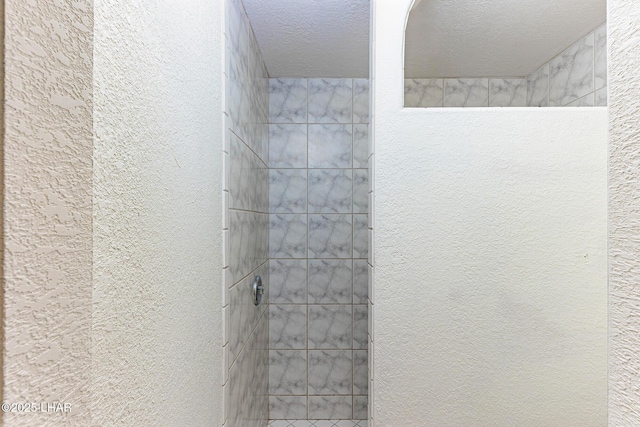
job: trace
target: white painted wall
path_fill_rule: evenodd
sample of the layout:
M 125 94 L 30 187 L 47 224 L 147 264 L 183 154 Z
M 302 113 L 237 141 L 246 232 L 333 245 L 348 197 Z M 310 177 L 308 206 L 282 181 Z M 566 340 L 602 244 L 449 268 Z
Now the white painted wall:
M 4 3 L 5 29 L 4 83 L 5 89 L 3 150 L 4 154 L 3 201 L 3 292 L 3 337 L 2 402 L 14 403 L 61 401 L 72 405 L 72 414 L 24 413 L 3 413 L 0 425 L 21 427 L 61 425 L 61 419 L 68 426 L 86 426 L 89 422 L 91 343 L 91 261 L 92 223 L 91 214 L 92 180 L 91 158 L 92 142 L 92 10 L 90 1 L 60 2 L 27 2 L 19 0 L 8 0 Z
M 609 377 L 609 425 L 614 426 L 631 426 L 640 425 L 640 318 L 640 290 L 637 286 L 640 282 L 640 232 L 638 211 L 640 188 L 640 170 L 637 166 L 640 156 L 640 59 L 640 3 L 633 0 L 608 0 L 609 80 L 610 109 L 609 114 L 610 153 L 609 198 L 609 252 L 610 272 L 609 333 L 610 364 Z
M 376 426 L 458 426 L 462 425 L 521 426 L 605 426 L 607 421 L 607 364 L 606 341 L 607 290 L 607 109 L 505 109 L 447 110 L 403 109 L 403 32 L 410 1 L 378 0 L 374 2 L 373 129 L 375 134 L 374 221 L 375 282 L 372 296 L 374 319 L 373 353 L 374 361 L 373 418 Z
M 94 88 L 95 116 L 93 225 L 94 235 L 93 272 L 94 276 L 92 334 L 93 338 L 91 411 L 92 425 L 163 426 L 213 426 L 222 424 L 222 235 L 222 80 L 223 76 L 222 1 L 189 0 L 180 2 L 99 0 L 95 2 Z

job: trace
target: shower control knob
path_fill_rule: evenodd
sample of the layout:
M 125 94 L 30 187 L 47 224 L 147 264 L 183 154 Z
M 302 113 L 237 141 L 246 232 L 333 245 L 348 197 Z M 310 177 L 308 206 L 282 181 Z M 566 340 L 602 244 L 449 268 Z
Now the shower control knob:
M 253 285 L 253 291 L 254 305 L 259 305 L 261 301 L 264 292 L 264 288 L 263 286 L 261 277 L 258 275 L 256 275 L 252 287 Z

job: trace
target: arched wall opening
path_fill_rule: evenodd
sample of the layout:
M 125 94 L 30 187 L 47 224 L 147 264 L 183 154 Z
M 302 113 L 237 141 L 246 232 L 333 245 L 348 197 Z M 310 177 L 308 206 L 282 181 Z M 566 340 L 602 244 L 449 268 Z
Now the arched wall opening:
M 409 14 L 406 31 L 405 62 L 405 107 L 526 107 L 607 106 L 606 73 L 606 0 L 568 1 L 513 2 L 508 0 L 451 2 L 442 0 L 416 1 Z

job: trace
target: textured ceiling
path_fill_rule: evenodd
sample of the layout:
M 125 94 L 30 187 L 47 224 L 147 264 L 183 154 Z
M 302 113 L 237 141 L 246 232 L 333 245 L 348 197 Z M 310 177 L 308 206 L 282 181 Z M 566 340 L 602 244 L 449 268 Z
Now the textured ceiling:
M 514 77 L 527 75 L 604 22 L 606 18 L 606 0 L 422 0 L 414 6 L 407 25 L 405 77 Z
M 419 0 L 411 14 L 407 28 L 406 77 L 514 77 L 527 75 L 604 22 L 606 15 L 606 0 Z M 369 48 L 369 0 L 243 0 L 264 57 L 270 75 L 281 77 L 367 77 Z
M 369 35 L 369 0 L 242 0 L 261 48 L 270 76 L 283 77 L 368 77 Z

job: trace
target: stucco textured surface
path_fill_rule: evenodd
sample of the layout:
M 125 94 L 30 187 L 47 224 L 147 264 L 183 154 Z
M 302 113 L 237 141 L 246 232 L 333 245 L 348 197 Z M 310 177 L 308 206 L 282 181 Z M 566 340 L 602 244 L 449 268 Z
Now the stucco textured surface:
M 9 0 L 5 2 L 6 63 L 4 210 L 5 257 L 4 262 L 4 326 L 5 344 L 3 357 L 4 387 L 3 402 L 66 402 L 72 404 L 73 412 L 69 415 L 3 413 L 3 426 L 51 426 L 55 425 L 84 426 L 89 424 L 91 320 L 91 203 L 92 191 L 91 160 L 92 138 L 92 9 L 90 1 L 80 0 L 74 2 L 23 0 Z
M 224 12 L 220 1 L 188 0 L 182 2 L 97 0 L 95 4 L 95 102 L 93 295 L 92 425 L 163 426 L 213 426 L 222 424 L 222 314 L 222 245 L 220 229 L 222 222 L 222 78 L 223 74 L 221 18 Z
M 458 426 L 462 425 L 521 426 L 604 426 L 607 422 L 607 362 L 606 343 L 607 285 L 607 112 L 605 108 L 551 110 L 547 109 L 403 110 L 403 30 L 410 1 L 376 0 L 374 20 L 375 56 L 373 77 L 375 149 L 374 210 L 375 237 L 374 330 L 374 425 L 379 426 Z
M 609 343 L 610 351 L 609 366 L 609 426 L 631 426 L 640 425 L 640 324 L 640 272 L 637 267 L 640 263 L 640 171 L 638 165 L 640 155 L 640 4 L 633 0 L 608 0 L 608 9 L 610 125 L 609 222 L 609 266 Z
M 243 0 L 256 35 L 268 69 L 271 76 L 296 77 L 326 77 L 359 78 L 368 77 L 369 0 L 334 0 L 312 1 L 286 0 Z

